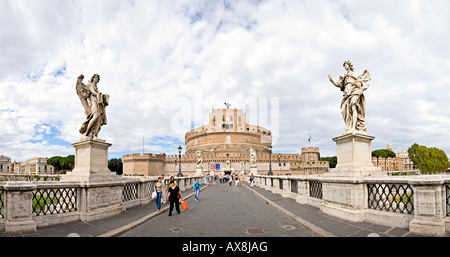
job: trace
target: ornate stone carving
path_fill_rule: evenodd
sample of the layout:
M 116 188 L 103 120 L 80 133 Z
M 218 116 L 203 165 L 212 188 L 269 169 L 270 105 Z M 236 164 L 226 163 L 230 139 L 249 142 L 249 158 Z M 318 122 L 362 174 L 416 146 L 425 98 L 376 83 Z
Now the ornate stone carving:
M 343 65 L 347 72 L 347 74 L 340 76 L 338 81 L 333 80 L 330 74 L 328 76 L 330 81 L 343 92 L 343 99 L 341 103 L 341 113 L 346 126 L 344 134 L 351 133 L 359 133 L 366 134 L 367 129 L 365 127 L 365 98 L 363 92 L 368 89 L 371 79 L 370 73 L 366 70 L 360 75 L 355 72 L 352 63 L 349 61 L 345 61 Z
M 98 138 L 98 134 L 102 126 L 107 124 L 106 112 L 105 108 L 109 105 L 109 95 L 101 93 L 98 89 L 97 85 L 100 80 L 100 76 L 97 74 L 93 74 L 87 85 L 83 83 L 84 75 L 82 74 L 77 78 L 76 87 L 76 92 L 79 97 L 85 112 L 86 119 L 83 123 L 79 131 L 81 135 L 80 139 L 81 141 L 88 140 L 101 140 Z

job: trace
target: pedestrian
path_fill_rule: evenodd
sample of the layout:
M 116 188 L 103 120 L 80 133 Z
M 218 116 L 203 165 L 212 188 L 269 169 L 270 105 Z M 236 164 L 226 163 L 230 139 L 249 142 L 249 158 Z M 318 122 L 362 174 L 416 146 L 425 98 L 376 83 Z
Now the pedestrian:
M 195 199 L 197 203 L 199 201 L 198 197 L 199 198 L 200 187 L 201 183 L 197 177 L 195 180 L 195 182 L 193 187 L 195 194 Z
M 237 175 L 235 175 L 235 186 L 237 187 L 239 184 L 239 176 Z
M 254 183 L 254 178 L 253 173 L 251 173 L 250 180 L 250 186 L 253 187 Z
M 241 187 L 242 186 L 244 182 L 244 177 L 241 173 L 240 177 L 240 181 L 239 179 L 240 182 Z
M 213 178 L 213 185 L 217 184 L 216 183 L 217 175 L 214 175 Z
M 162 194 L 161 198 L 162 200 L 162 204 L 165 204 L 166 202 L 167 194 L 168 180 L 164 178 L 164 174 L 162 174 L 161 177 L 161 181 L 163 185 L 162 190 Z
M 165 189 L 167 197 L 166 195 L 166 199 L 169 199 L 170 202 L 170 200 L 168 190 L 169 189 L 172 182 L 176 185 L 176 180 L 175 182 L 174 176 L 171 176 L 167 183 L 166 189 Z
M 233 177 L 231 174 L 229 177 L 229 185 L 231 186 L 233 178 Z
M 172 213 L 174 205 L 178 214 L 180 214 L 179 199 L 183 200 L 179 187 L 176 185 L 174 181 L 171 181 L 170 186 L 168 190 L 169 193 L 168 198 L 169 202 L 170 200 L 170 204 L 169 215 L 167 216 L 172 216 Z
M 157 212 L 159 212 L 161 207 L 161 199 L 163 191 L 163 187 L 162 178 L 160 177 L 158 177 L 158 181 L 154 184 L 154 191 L 158 192 L 157 193 L 157 196 L 155 200 L 156 202 L 157 208 Z
M 177 182 L 175 180 L 174 176 L 171 176 L 168 183 L 170 187 L 170 183 L 173 182 L 174 182 L 176 186 L 177 184 Z

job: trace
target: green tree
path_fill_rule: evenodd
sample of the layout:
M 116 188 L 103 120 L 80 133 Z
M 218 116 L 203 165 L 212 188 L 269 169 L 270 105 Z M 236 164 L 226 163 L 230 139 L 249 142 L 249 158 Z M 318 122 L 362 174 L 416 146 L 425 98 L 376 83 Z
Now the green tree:
M 328 161 L 329 163 L 329 168 L 335 168 L 337 164 L 337 156 L 334 156 L 330 157 L 321 157 L 320 160 L 324 161 Z
M 48 159 L 47 160 L 47 164 L 48 164 L 54 167 L 55 171 L 60 171 L 62 169 L 61 160 L 64 157 L 58 156 L 54 156 Z
M 435 174 L 447 171 L 450 166 L 448 158 L 444 151 L 434 147 L 429 148 L 425 146 L 419 145 L 415 143 L 408 149 L 408 153 L 409 157 L 416 167 L 418 167 L 423 174 Z
M 119 158 L 113 158 L 108 161 L 108 167 L 112 172 L 116 172 L 116 174 L 121 175 L 123 174 L 123 164 L 121 159 Z
M 390 158 L 395 158 L 396 156 L 396 155 L 393 151 L 385 149 L 380 149 L 372 151 L 372 157 L 377 157 L 377 166 L 379 166 L 379 158 L 381 157 L 385 159 L 384 166 L 385 164 L 384 170 L 387 170 L 387 158 L 392 157 Z
M 68 170 L 72 170 L 74 166 L 75 158 L 75 156 L 74 155 L 70 155 L 66 157 L 61 158 L 60 164 L 62 167 L 62 169 Z
M 59 156 L 55 156 L 51 157 L 47 160 L 47 164 L 52 165 L 55 169 L 55 171 L 68 170 L 72 170 L 74 166 L 75 158 L 75 156 L 74 155 L 70 155 L 65 157 Z

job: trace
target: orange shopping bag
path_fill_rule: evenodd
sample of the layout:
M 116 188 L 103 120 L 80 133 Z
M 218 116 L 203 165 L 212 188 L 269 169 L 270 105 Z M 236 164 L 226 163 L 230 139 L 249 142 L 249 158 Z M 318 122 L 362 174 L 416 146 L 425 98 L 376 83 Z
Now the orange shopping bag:
M 181 201 L 181 205 L 183 209 L 183 210 L 187 210 L 188 208 L 188 206 L 186 202 L 185 201 Z

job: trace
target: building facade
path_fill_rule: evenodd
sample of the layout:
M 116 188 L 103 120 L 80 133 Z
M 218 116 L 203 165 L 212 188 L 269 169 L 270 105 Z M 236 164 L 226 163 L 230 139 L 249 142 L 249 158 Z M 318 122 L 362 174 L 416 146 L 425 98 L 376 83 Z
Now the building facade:
M 20 164 L 20 173 L 23 174 L 34 174 L 38 175 L 43 174 L 54 174 L 54 167 L 48 164 L 47 163 L 48 158 L 33 158 L 21 163 Z
M 415 168 L 414 164 L 413 163 L 410 159 L 407 151 L 397 151 L 396 153 L 395 151 L 396 157 L 392 158 L 391 157 L 387 158 L 385 158 L 379 157 L 381 158 L 372 157 L 372 162 L 376 167 L 380 167 L 383 169 L 381 170 L 390 171 L 395 171 L 414 170 Z M 390 145 L 387 145 L 386 150 L 394 151 L 392 149 L 392 145 L 388 144 Z
M 148 153 L 142 154 L 129 154 L 122 157 L 124 175 L 152 176 L 167 175 L 178 175 L 180 162 L 182 175 L 196 175 L 197 166 L 201 167 L 203 174 L 250 173 L 250 151 L 252 147 L 256 152 L 257 169 L 259 174 L 267 174 L 270 168 L 274 174 L 286 175 L 291 174 L 315 174 L 328 172 L 328 162 L 319 162 L 320 155 L 318 148 L 302 148 L 302 154 L 291 154 L 271 153 L 272 135 L 271 131 L 262 127 L 246 123 L 246 115 L 242 109 L 213 109 L 209 116 L 209 121 L 207 125 L 192 129 L 185 134 L 185 152 L 180 159 L 179 155 L 153 154 Z
M 0 155 L 0 173 L 13 173 L 13 169 L 11 163 L 11 158 L 10 158 L 6 156 Z

